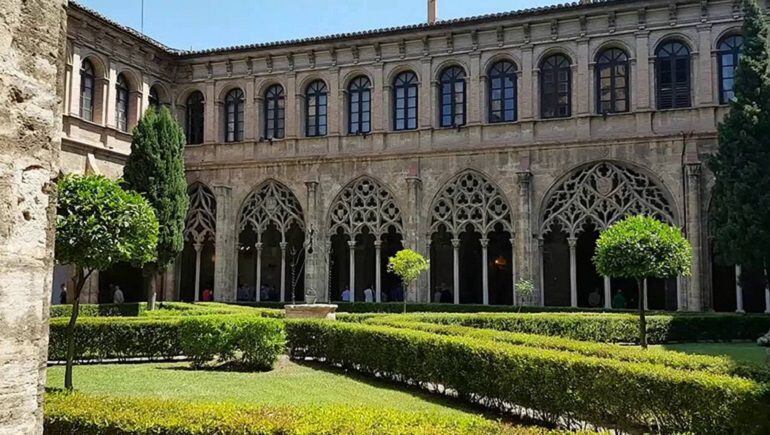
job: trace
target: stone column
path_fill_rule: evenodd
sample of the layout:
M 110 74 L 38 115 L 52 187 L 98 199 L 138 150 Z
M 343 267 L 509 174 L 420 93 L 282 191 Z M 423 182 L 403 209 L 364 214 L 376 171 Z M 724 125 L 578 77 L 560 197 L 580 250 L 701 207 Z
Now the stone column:
M 305 132 L 300 132 L 300 124 L 299 120 L 301 116 L 301 112 L 297 105 L 299 105 L 297 96 L 296 81 L 296 72 L 292 72 L 287 75 L 287 79 L 285 96 L 285 137 L 288 139 L 296 139 L 299 135 L 301 136 Z
M 453 301 L 456 305 L 460 303 L 459 292 L 460 291 L 459 284 L 459 257 L 460 239 L 454 237 L 451 241 L 453 248 Z
M 741 277 L 742 269 L 741 265 L 735 265 L 735 279 L 736 309 L 736 313 L 745 313 L 743 301 L 743 291 L 741 283 Z
M 700 212 L 701 208 L 700 199 L 700 163 L 686 163 L 685 170 L 687 178 L 686 182 L 687 194 L 687 217 L 686 224 L 688 240 L 692 246 L 693 256 L 691 275 L 689 279 L 686 304 L 690 311 L 700 311 L 702 308 L 701 267 L 701 223 Z
M 489 305 L 489 289 L 488 266 L 488 247 L 489 239 L 485 238 L 481 238 L 480 242 L 482 249 L 482 256 L 481 260 L 482 264 L 482 301 L 483 305 Z
M 418 128 L 428 128 L 433 126 L 436 118 L 433 115 L 434 111 L 437 110 L 434 96 L 434 79 L 432 72 L 431 58 L 429 57 L 422 60 L 420 72 L 420 85 L 418 99 Z
M 374 241 L 375 253 L 375 299 L 377 303 L 381 302 L 381 252 L 382 240 L 378 239 Z
M 331 251 L 332 244 L 329 238 L 324 244 L 326 249 L 325 266 L 326 270 L 325 277 L 326 282 L 322 288 L 326 289 L 325 299 L 321 299 L 319 294 L 319 300 L 326 300 L 327 302 L 331 302 L 331 268 L 332 264 Z
M 72 60 L 70 78 L 68 85 L 69 85 L 69 100 L 67 104 L 70 116 L 80 117 L 81 113 L 80 110 L 81 82 L 81 76 L 80 72 L 83 60 L 80 53 L 80 46 L 72 43 Z M 95 77 L 98 76 L 98 72 L 94 71 Z M 94 82 L 94 88 L 96 85 L 96 79 Z M 97 104 L 94 101 L 94 106 Z M 96 98 L 96 91 L 94 96 Z
M 654 83 L 650 82 L 652 64 L 649 55 L 649 31 L 645 30 L 641 30 L 635 33 L 636 39 L 635 49 L 636 67 L 636 81 L 630 84 L 633 86 L 632 96 L 634 96 L 636 103 L 636 108 L 641 110 L 650 108 L 651 98 L 651 90 L 654 90 Z
M 421 238 L 423 233 L 420 232 L 421 224 L 422 192 L 422 183 L 419 177 L 419 165 L 416 163 L 410 165 L 406 179 L 408 196 L 407 201 L 407 207 L 405 215 L 406 233 L 404 236 L 404 247 L 409 248 L 418 252 L 424 244 Z M 430 291 L 426 284 L 426 280 L 420 276 L 413 291 L 414 302 L 424 301 L 429 302 L 430 298 Z M 425 252 L 425 257 L 429 256 L 429 252 Z
M 356 243 L 354 239 L 355 235 L 351 235 L 351 240 L 348 241 L 349 249 L 349 282 L 350 298 L 349 302 L 355 302 L 355 247 Z
M 280 302 L 285 302 L 286 298 L 286 254 L 286 250 L 288 243 L 283 241 L 279 244 L 281 251 L 281 266 L 280 289 Z
M 570 265 L 570 299 L 572 307 L 578 307 L 577 298 L 577 281 L 576 248 L 577 238 L 573 237 L 569 237 L 568 240 L 569 247 Z
M 433 302 L 435 303 L 437 301 L 432 301 L 431 280 L 431 274 L 429 269 L 428 272 L 425 274 L 426 276 L 427 299 L 428 303 Z M 426 257 L 432 262 L 431 255 L 431 239 L 430 234 L 426 234 L 426 241 L 425 245 L 426 249 Z
M 65 57 L 64 25 L 66 21 L 65 2 L 58 0 L 42 0 L 32 3 L 15 0 L 1 0 L 0 5 L 0 85 L 0 198 L 0 346 L 0 433 L 17 435 L 27 435 L 43 433 L 43 406 L 48 340 L 48 322 L 52 283 L 54 232 L 56 213 L 52 181 L 58 172 L 62 123 L 61 102 Z
M 528 44 L 521 48 L 522 63 L 521 68 L 521 74 L 518 78 L 517 83 L 519 87 L 518 95 L 520 96 L 519 101 L 518 113 L 521 120 L 531 120 L 535 111 L 534 106 L 534 96 L 538 95 L 533 78 L 534 69 L 533 62 L 533 46 Z
M 545 306 L 544 289 L 544 266 L 543 262 L 544 248 L 544 240 L 542 236 L 537 237 L 538 244 L 538 248 L 537 252 L 538 260 L 537 259 L 538 264 L 539 286 L 540 287 L 539 296 L 539 306 Z
M 196 241 L 193 245 L 196 254 L 195 267 L 195 284 L 194 291 L 195 289 L 194 299 L 195 303 L 199 301 L 200 287 L 200 278 L 201 256 L 201 252 L 203 245 L 200 241 Z
M 511 237 L 510 240 L 512 250 L 511 251 L 512 255 L 511 259 L 512 279 L 512 305 L 519 305 L 519 302 L 517 300 L 517 291 L 516 287 L 517 283 L 517 267 L 516 254 L 517 250 L 516 241 L 515 237 Z
M 231 301 L 233 297 L 237 258 L 237 242 L 236 225 L 232 208 L 232 187 L 220 185 L 212 187 L 216 198 L 216 213 L 215 268 L 215 281 L 214 296 L 216 301 Z
M 260 290 L 261 288 L 261 261 L 263 245 L 260 241 L 255 244 L 256 259 L 255 284 L 255 298 L 256 302 L 260 302 L 261 298 Z
M 218 118 L 219 113 L 217 111 L 218 105 L 216 102 L 216 92 L 214 80 L 206 82 L 204 90 L 204 143 L 213 143 L 221 141 L 218 136 L 217 127 L 219 123 Z
M 711 45 L 712 41 L 711 32 L 711 23 L 702 23 L 697 26 L 698 36 L 698 52 L 695 56 L 693 69 L 695 89 L 695 104 L 700 105 L 708 105 L 714 103 L 713 80 L 711 72 L 712 68 Z
M 610 309 L 612 308 L 611 301 L 611 278 L 608 276 L 604 276 L 604 308 L 606 309 Z
M 467 88 L 466 111 L 466 121 L 468 125 L 476 125 L 482 122 L 482 109 L 483 105 L 481 100 L 482 88 L 485 82 L 482 76 L 480 61 L 480 54 L 477 50 L 469 55 L 470 74 L 466 79 Z
M 318 300 L 323 300 L 324 296 L 320 293 L 325 287 L 321 281 L 323 275 L 318 268 L 319 246 L 316 246 L 317 235 L 316 230 L 319 226 L 317 213 L 317 192 L 318 182 L 314 180 L 305 182 L 307 190 L 307 201 L 306 205 L 307 221 L 305 231 L 305 290 L 311 289 L 315 290 Z

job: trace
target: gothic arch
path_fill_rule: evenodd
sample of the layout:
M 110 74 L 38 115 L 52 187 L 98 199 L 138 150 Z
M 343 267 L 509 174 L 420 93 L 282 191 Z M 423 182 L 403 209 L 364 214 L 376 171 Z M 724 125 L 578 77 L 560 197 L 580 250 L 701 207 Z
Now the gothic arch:
M 276 227 L 284 240 L 291 226 L 296 224 L 300 229 L 304 229 L 304 220 L 302 208 L 297 198 L 289 188 L 276 180 L 270 179 L 262 183 L 249 194 L 242 206 L 239 215 L 239 230 L 250 228 L 254 230 L 259 237 L 271 224 Z
M 362 176 L 350 182 L 340 191 L 332 202 L 329 211 L 330 235 L 340 230 L 352 237 L 359 234 L 366 228 L 371 233 L 378 237 L 388 232 L 391 227 L 397 232 L 403 234 L 403 227 L 401 211 L 396 202 L 394 195 L 378 181 L 368 176 Z
M 206 241 L 214 241 L 216 233 L 216 199 L 212 191 L 204 184 L 199 182 L 195 182 L 188 187 L 189 205 L 184 233 L 185 241 L 196 243 L 202 243 Z
M 670 224 L 676 224 L 676 215 L 670 193 L 660 182 L 641 170 L 623 163 L 608 161 L 600 161 L 581 166 L 571 171 L 554 185 L 544 199 L 541 214 L 540 234 L 547 234 L 557 225 L 571 237 L 579 235 L 585 224 L 592 223 L 602 230 L 626 216 L 634 214 L 644 214 L 652 216 Z
M 180 299 L 199 301 L 202 286 L 208 286 L 213 284 L 214 274 L 214 248 L 216 236 L 216 198 L 208 186 L 200 182 L 194 182 L 187 187 L 189 203 L 184 232 L 185 247 L 181 255 L 179 290 Z M 191 289 L 193 294 L 189 296 Z

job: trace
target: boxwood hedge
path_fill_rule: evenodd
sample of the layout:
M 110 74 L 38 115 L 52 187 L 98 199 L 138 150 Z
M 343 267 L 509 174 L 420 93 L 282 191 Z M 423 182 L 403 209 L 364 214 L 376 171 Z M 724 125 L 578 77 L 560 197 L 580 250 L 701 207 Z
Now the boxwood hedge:
M 281 310 L 264 307 L 254 307 L 212 302 L 187 303 L 183 302 L 161 302 L 156 310 L 146 311 L 146 302 L 138 303 L 110 304 L 81 304 L 79 316 L 84 317 L 157 317 L 226 314 L 254 314 L 266 317 L 283 317 Z M 50 318 L 71 317 L 72 305 L 52 305 L 50 311 Z
M 328 407 L 303 407 L 247 406 L 232 404 L 191 403 L 153 398 L 118 398 L 77 394 L 54 393 L 47 395 L 45 407 L 45 433 L 50 435 L 145 434 L 172 434 L 177 435 L 224 434 L 294 434 L 298 435 L 333 434 L 478 434 L 539 435 L 553 432 L 540 428 L 511 426 L 473 416 L 463 417 L 448 417 L 425 412 L 404 412 L 377 408 L 340 406 Z
M 543 416 L 570 421 L 588 421 L 602 426 L 634 431 L 646 428 L 666 432 L 726 433 L 766 433 L 770 428 L 767 386 L 751 380 L 699 371 L 686 371 L 649 363 L 626 362 L 547 349 L 539 349 L 465 337 L 440 335 L 426 332 L 363 324 L 315 321 L 286 321 L 290 354 L 295 358 L 312 358 L 379 376 L 426 385 L 440 385 L 460 395 L 502 405 L 512 404 L 539 411 Z

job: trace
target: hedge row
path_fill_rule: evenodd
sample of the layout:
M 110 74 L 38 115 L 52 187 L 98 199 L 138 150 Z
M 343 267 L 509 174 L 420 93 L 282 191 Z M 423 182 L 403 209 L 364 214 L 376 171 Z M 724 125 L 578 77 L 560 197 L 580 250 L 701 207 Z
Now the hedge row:
M 456 325 L 446 325 L 411 321 L 399 316 L 382 316 L 369 319 L 365 323 L 422 331 L 444 335 L 459 336 L 482 340 L 488 340 L 510 344 L 543 349 L 551 349 L 576 353 L 581 355 L 613 359 L 621 361 L 650 363 L 683 370 L 698 371 L 706 371 L 712 373 L 739 376 L 770 384 L 770 369 L 753 364 L 735 362 L 729 358 L 716 356 L 695 355 L 652 349 L 645 350 L 638 347 L 583 341 L 559 337 L 475 328 Z
M 119 398 L 72 394 L 56 393 L 47 395 L 45 407 L 45 433 L 50 435 L 142 434 L 172 434 L 177 435 L 198 434 L 364 434 L 484 434 L 535 435 L 554 433 L 540 428 L 512 427 L 473 416 L 463 417 L 448 417 L 427 413 L 395 411 L 380 408 L 339 406 L 329 407 L 302 407 L 246 406 L 234 404 L 199 404 L 151 398 Z
M 420 303 L 407 303 L 407 312 L 413 313 L 420 312 L 459 313 L 499 312 L 503 313 L 518 312 L 593 312 L 597 313 L 606 312 L 616 313 L 621 312 L 632 313 L 636 310 L 626 310 L 595 308 L 551 307 L 525 306 L 499 305 L 466 304 Z M 402 302 L 386 302 L 382 303 L 364 302 L 331 302 L 338 306 L 337 313 L 383 313 L 398 314 L 403 313 L 404 306 Z M 268 302 L 238 302 L 237 305 L 247 307 L 253 307 L 279 309 L 283 309 L 287 302 Z
M 109 304 L 81 304 L 79 315 L 85 317 L 153 317 L 186 316 L 223 314 L 257 314 L 264 317 L 283 317 L 282 311 L 265 307 L 252 307 L 213 302 L 186 303 L 182 302 L 160 302 L 156 310 L 146 311 L 146 303 Z M 71 317 L 72 305 L 52 305 L 50 313 L 51 318 Z
M 142 317 L 135 318 L 85 317 L 78 320 L 74 333 L 76 359 L 81 360 L 128 359 L 135 358 L 168 359 L 190 352 L 200 360 L 203 354 L 222 357 L 225 362 L 233 359 L 228 357 L 233 350 L 243 351 L 248 346 L 255 358 L 259 347 L 264 345 L 269 349 L 273 349 L 273 344 L 267 337 L 277 340 L 276 335 L 282 336 L 280 321 L 250 315 L 246 316 L 232 315 L 215 315 L 209 316 L 152 318 Z M 57 318 L 50 321 L 49 352 L 48 360 L 59 361 L 66 359 L 66 333 L 68 318 Z M 206 339 L 218 332 L 221 340 L 218 350 L 212 345 L 206 346 Z M 227 338 L 235 335 L 244 342 L 243 348 L 234 345 Z M 200 335 L 190 338 L 185 331 L 194 331 Z M 199 343 L 191 345 L 197 337 Z M 245 363 L 249 363 L 247 352 Z
M 506 331 L 565 337 L 578 340 L 617 343 L 638 343 L 638 316 L 630 314 L 570 313 L 513 313 L 441 314 L 426 313 L 428 314 L 408 314 L 405 318 L 422 322 L 458 325 Z M 746 340 L 755 340 L 770 329 L 770 316 L 761 315 L 705 314 L 655 314 L 647 317 L 647 335 L 649 343 Z
M 538 349 L 464 337 L 447 336 L 419 331 L 352 323 L 313 321 L 286 321 L 290 354 L 296 358 L 314 358 L 333 364 L 403 381 L 442 386 L 455 391 L 462 397 L 481 399 L 500 405 L 513 404 L 539 411 L 543 416 L 570 421 L 588 421 L 602 426 L 634 431 L 645 427 L 664 432 L 727 433 L 766 433 L 770 429 L 768 395 L 766 387 L 752 380 L 709 373 L 679 370 L 647 363 L 625 362 L 545 349 Z

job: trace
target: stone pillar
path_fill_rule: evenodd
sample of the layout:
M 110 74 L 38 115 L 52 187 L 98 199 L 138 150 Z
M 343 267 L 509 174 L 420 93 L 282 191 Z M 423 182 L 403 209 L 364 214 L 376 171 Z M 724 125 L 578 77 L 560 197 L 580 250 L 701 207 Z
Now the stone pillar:
M 513 230 L 519 234 L 519 242 L 514 245 L 512 241 L 514 255 L 512 267 L 514 268 L 514 288 L 518 279 L 536 280 L 532 273 L 534 260 L 532 246 L 534 230 L 531 226 L 531 179 L 532 175 L 529 171 L 529 159 L 524 159 L 520 164 L 520 168 L 517 173 L 518 193 L 518 213 L 517 218 L 513 223 L 520 225 Z
M 736 309 L 736 313 L 745 313 L 743 301 L 743 291 L 741 281 L 741 276 L 742 270 L 741 265 L 735 265 L 735 279 Z
M 453 248 L 453 301 L 456 305 L 460 303 L 459 292 L 459 257 L 460 239 L 454 237 L 451 241 Z
M 374 241 L 375 253 L 375 299 L 377 303 L 381 302 L 381 254 L 382 240 L 378 239 Z
M 687 231 L 687 237 L 692 247 L 693 255 L 692 269 L 687 288 L 687 300 L 686 304 L 690 311 L 701 311 L 703 307 L 702 301 L 701 274 L 701 261 L 702 257 L 701 246 L 701 228 L 700 179 L 700 163 L 687 163 L 685 167 L 687 196 L 686 195 L 687 207 L 686 225 Z
M 203 245 L 200 241 L 196 241 L 193 245 L 196 254 L 195 265 L 195 283 L 194 292 L 195 290 L 194 298 L 194 302 L 199 302 L 200 286 L 200 278 L 201 256 L 201 252 Z
M 255 284 L 255 298 L 256 302 L 261 302 L 261 292 L 260 294 L 261 286 L 261 260 L 263 245 L 260 241 L 255 244 L 256 259 Z
M 604 276 L 604 308 L 606 309 L 610 309 L 612 308 L 611 301 L 611 278 L 608 276 Z
M 351 235 L 351 240 L 348 241 L 349 249 L 349 282 L 350 298 L 349 302 L 355 302 L 355 247 L 356 243 L 354 239 L 355 235 Z
M 424 233 L 420 232 L 421 224 L 422 192 L 422 183 L 419 177 L 419 167 L 416 162 L 409 167 L 406 179 L 407 187 L 407 209 L 405 215 L 406 230 L 407 234 L 404 235 L 404 247 L 419 252 L 424 243 L 420 236 Z M 414 302 L 430 302 L 430 290 L 424 277 L 421 277 L 417 279 L 416 288 L 413 288 L 412 296 L 414 297 Z M 425 251 L 424 255 L 429 257 L 429 251 Z
M 770 283 L 767 283 L 765 289 L 765 313 L 770 314 Z
M 307 222 L 305 230 L 305 290 L 315 289 L 318 300 L 327 300 L 321 293 L 326 287 L 321 280 L 323 275 L 318 267 L 318 259 L 322 252 L 317 244 L 317 230 L 320 226 L 318 222 L 317 203 L 317 192 L 318 182 L 314 180 L 305 182 L 307 193 L 306 214 L 307 212 Z
M 280 289 L 280 302 L 285 302 L 286 298 L 286 249 L 289 243 L 283 241 L 279 244 L 281 251 L 281 266 Z
M 433 302 L 438 302 L 432 300 L 431 281 L 431 275 L 430 270 L 426 273 L 426 277 L 427 299 L 428 303 Z M 431 255 L 431 238 L 430 234 L 426 234 L 426 241 L 425 245 L 426 249 L 426 257 L 432 262 Z
M 466 93 L 467 97 L 466 102 L 466 123 L 469 125 L 476 125 L 482 123 L 482 109 L 483 105 L 481 97 L 482 92 L 482 88 L 486 81 L 482 77 L 481 67 L 480 62 L 480 53 L 477 51 L 470 54 L 469 59 L 470 73 L 466 80 L 468 88 Z
M 577 237 L 570 237 L 567 239 L 569 245 L 570 267 L 570 295 L 571 307 L 578 307 L 577 298 L 577 274 L 576 253 L 576 249 Z
M 296 84 L 296 72 L 287 73 L 287 79 L 285 96 L 285 137 L 288 139 L 296 139 L 299 135 L 301 136 L 305 132 L 300 132 L 300 124 L 299 120 L 301 116 L 301 112 L 298 106 L 299 98 L 296 97 L 297 93 Z
M 322 288 L 326 289 L 325 299 L 320 300 L 326 300 L 327 302 L 331 302 L 331 268 L 332 264 L 331 251 L 332 244 L 329 238 L 324 244 L 326 252 L 325 253 L 325 266 L 326 270 L 325 277 L 326 282 Z M 320 299 L 320 294 L 318 298 Z
M 511 237 L 510 240 L 512 250 L 511 252 L 512 256 L 511 258 L 512 280 L 512 305 L 518 305 L 517 296 L 517 291 L 516 287 L 517 283 L 517 273 L 516 269 L 517 267 L 516 254 L 517 250 L 515 237 Z
M 534 107 L 533 100 L 535 95 L 538 95 L 533 78 L 534 69 L 533 62 L 533 46 L 528 44 L 521 48 L 522 63 L 521 68 L 521 74 L 518 78 L 517 85 L 519 87 L 517 95 L 520 95 L 518 111 L 519 117 L 522 121 L 533 119 Z
M 544 266 L 543 262 L 544 248 L 544 240 L 542 236 L 539 236 L 537 239 L 538 244 L 537 255 L 538 272 L 539 280 L 539 300 L 538 302 L 540 306 L 545 306 L 544 289 Z
M 205 83 L 204 94 L 204 143 L 214 143 L 220 141 L 217 133 L 218 117 L 216 98 L 216 91 L 214 81 L 209 81 Z
M 420 80 L 418 100 L 418 128 L 428 128 L 434 125 L 434 121 L 435 117 L 433 116 L 434 110 L 437 110 L 434 103 L 435 99 L 433 93 L 434 87 L 434 79 L 432 72 L 431 58 L 429 57 L 422 60 L 420 72 Z
M 635 99 L 637 110 L 649 109 L 651 106 L 651 90 L 654 90 L 654 83 L 650 82 L 652 61 L 649 57 L 649 31 L 645 30 L 641 30 L 635 33 L 636 38 L 635 51 L 634 57 L 636 58 L 636 80 L 630 84 L 633 88 L 631 94 Z
M 80 73 L 83 60 L 80 53 L 80 46 L 72 43 L 72 60 L 70 78 L 65 86 L 69 85 L 65 92 L 68 91 L 69 100 L 67 103 L 69 110 L 69 115 L 77 117 L 80 117 L 81 113 L 80 109 L 81 83 L 81 75 Z M 94 71 L 96 79 L 98 73 Z M 94 79 L 94 88 L 96 85 L 96 81 Z
M 482 264 L 482 301 L 483 305 L 489 305 L 489 289 L 488 266 L 488 247 L 489 239 L 485 238 L 480 239 L 480 243 L 482 248 L 482 256 L 481 260 Z
M 713 103 L 714 99 L 712 71 L 712 66 L 711 45 L 712 41 L 711 32 L 711 23 L 702 23 L 697 26 L 698 36 L 698 52 L 694 61 L 695 65 L 693 69 L 695 89 L 695 105 L 708 105 Z
M 20 0 L 1 0 L 0 5 L 0 85 L 0 226 L 0 356 L 0 433 L 17 435 L 38 434 L 43 432 L 43 406 L 48 339 L 48 322 L 52 283 L 54 232 L 56 212 L 51 179 L 58 173 L 62 124 L 61 103 L 65 59 L 64 48 L 65 2 L 58 0 L 42 0 L 31 3 Z
M 215 185 L 213 189 L 216 199 L 216 211 L 215 270 L 214 298 L 218 301 L 232 301 L 235 287 L 236 264 L 238 260 L 237 251 L 237 239 L 235 219 L 232 204 L 232 190 L 231 186 Z

